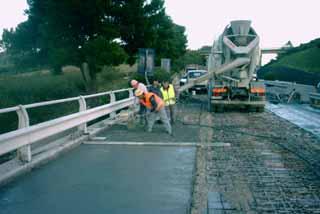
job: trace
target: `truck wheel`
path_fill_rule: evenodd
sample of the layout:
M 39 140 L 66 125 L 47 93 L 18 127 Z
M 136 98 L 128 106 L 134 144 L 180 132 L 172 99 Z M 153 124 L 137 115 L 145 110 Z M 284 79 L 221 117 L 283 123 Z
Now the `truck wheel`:
M 257 107 L 256 110 L 257 112 L 261 113 L 265 111 L 265 108 L 263 107 Z
M 258 112 L 257 107 L 249 105 L 248 107 L 247 105 L 247 111 L 250 113 Z
M 222 105 L 220 105 L 216 107 L 216 112 L 221 113 L 225 112 L 224 111 L 224 106 Z
M 215 112 L 217 112 L 217 106 L 215 105 L 211 105 L 211 112 L 217 113 Z
M 207 108 L 208 112 L 212 112 L 213 111 L 213 107 L 211 103 L 210 104 L 210 100 L 209 99 L 207 106 Z

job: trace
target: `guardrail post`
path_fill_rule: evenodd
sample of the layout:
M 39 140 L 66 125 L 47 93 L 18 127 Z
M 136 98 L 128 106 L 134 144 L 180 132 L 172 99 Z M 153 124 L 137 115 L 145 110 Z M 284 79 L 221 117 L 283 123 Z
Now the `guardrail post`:
M 78 102 L 79 100 L 79 112 L 86 111 L 87 109 L 86 101 L 84 97 L 82 96 L 80 96 Z M 87 127 L 87 123 L 83 123 L 85 124 L 81 124 L 78 128 L 78 130 L 85 134 L 89 133 L 88 132 Z
M 110 103 L 112 103 L 116 102 L 116 97 L 114 92 L 112 91 L 110 94 Z M 110 112 L 110 118 L 115 118 L 116 116 L 116 112 L 112 112 L 111 114 Z
M 138 112 L 138 108 L 139 108 L 137 105 L 137 99 L 135 99 L 135 101 L 133 105 L 128 108 L 133 112 Z M 129 98 L 135 97 L 134 96 L 134 90 L 135 89 L 131 88 L 129 90 Z
M 129 90 L 129 95 L 130 99 L 132 97 L 134 97 L 134 93 L 132 88 L 130 89 Z
M 18 116 L 18 120 L 19 124 L 18 125 L 18 129 L 29 127 L 30 123 L 29 121 L 29 117 L 25 107 L 21 105 L 20 105 L 18 110 L 16 111 Z M 31 149 L 31 145 L 27 145 L 22 147 L 17 150 L 18 156 L 19 159 L 24 162 L 30 162 L 32 157 Z

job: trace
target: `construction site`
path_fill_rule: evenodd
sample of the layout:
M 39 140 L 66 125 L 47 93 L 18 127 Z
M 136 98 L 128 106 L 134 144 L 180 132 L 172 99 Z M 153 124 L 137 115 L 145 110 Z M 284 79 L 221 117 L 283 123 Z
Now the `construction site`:
M 58 100 L 0 109 L 1 114 L 17 112 L 20 129 L 0 135 L 0 156 L 16 151 L 16 156 L 0 165 L 0 213 L 7 214 L 34 213 L 141 213 L 235 214 L 246 213 L 320 213 L 320 127 L 319 92 L 315 87 L 287 82 L 257 80 L 255 73 L 261 62 L 259 40 L 259 36 L 251 26 L 251 21 L 232 21 L 215 42 L 208 56 L 208 69 L 195 78 L 188 77 L 188 73 L 179 74 L 172 80 L 178 94 L 175 100 L 175 121 L 172 125 L 172 134 L 167 134 L 162 122 L 156 122 L 151 133 L 147 132 L 145 124 L 138 122 L 139 98 L 135 97 L 136 91 L 132 88 Z M 68 102 L 79 103 L 79 112 L 34 125 L 29 125 L 28 109 Z M 88 100 L 99 97 L 110 97 L 109 102 L 96 107 L 87 106 Z M 206 92 L 198 92 L 204 83 Z M 287 47 L 280 47 L 276 52 L 285 51 Z M 183 75 L 188 79 L 180 84 Z

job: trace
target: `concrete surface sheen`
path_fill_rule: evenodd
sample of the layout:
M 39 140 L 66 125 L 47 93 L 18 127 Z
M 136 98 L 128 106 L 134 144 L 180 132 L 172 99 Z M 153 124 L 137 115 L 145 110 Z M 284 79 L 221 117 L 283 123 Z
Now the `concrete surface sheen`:
M 123 125 L 116 125 L 111 127 L 105 131 L 98 134 L 99 137 L 105 137 L 107 141 L 117 141 L 140 142 L 189 142 L 193 143 L 196 142 L 200 142 L 199 135 L 199 127 L 195 126 L 186 126 L 178 122 L 172 126 L 173 130 L 173 136 L 171 136 L 165 132 L 165 130 L 162 124 L 155 124 L 152 132 L 150 133 L 146 132 L 143 127 L 137 127 L 129 129 Z
M 267 109 L 274 113 L 278 116 L 283 118 L 300 127 L 312 133 L 318 137 L 319 139 L 320 137 L 320 110 L 316 109 L 313 108 L 308 105 L 288 105 L 280 104 L 276 105 L 272 104 L 268 104 Z
M 54 214 L 75 213 L 80 214 L 91 213 L 97 214 L 104 213 L 121 214 L 178 213 L 186 213 L 190 198 L 192 174 L 195 156 L 195 148 L 157 147 L 143 147 L 92 145 L 82 145 L 69 153 L 50 163 L 18 179 L 14 182 L 0 189 L 0 214 Z

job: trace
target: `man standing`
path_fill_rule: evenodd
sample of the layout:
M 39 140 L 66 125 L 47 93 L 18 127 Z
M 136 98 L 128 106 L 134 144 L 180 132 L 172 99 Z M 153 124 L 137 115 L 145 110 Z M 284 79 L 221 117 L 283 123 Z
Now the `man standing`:
M 162 96 L 161 89 L 160 91 L 161 86 L 160 82 L 156 79 L 154 79 L 152 80 L 152 84 L 149 88 L 148 86 L 148 91 L 154 93 L 160 97 L 162 99 L 163 97 Z
M 164 80 L 163 85 L 161 88 L 162 96 L 165 103 L 167 114 L 170 115 L 170 120 L 171 124 L 173 124 L 175 119 L 174 117 L 174 113 L 175 109 L 176 99 L 174 87 L 172 84 L 169 84 L 169 81 L 165 81 Z
M 172 133 L 172 128 L 171 126 L 165 110 L 165 104 L 163 100 L 158 96 L 155 94 L 151 92 L 146 92 L 146 93 L 138 89 L 135 92 L 135 96 L 139 98 L 140 104 L 141 104 L 147 108 L 147 112 L 148 132 L 151 132 L 154 124 L 158 117 L 161 120 L 165 127 L 167 132 L 171 135 Z

